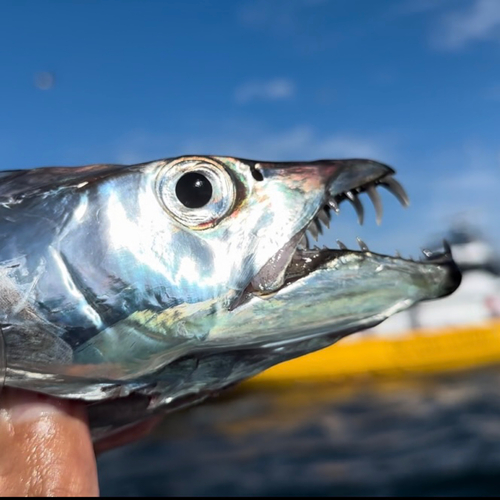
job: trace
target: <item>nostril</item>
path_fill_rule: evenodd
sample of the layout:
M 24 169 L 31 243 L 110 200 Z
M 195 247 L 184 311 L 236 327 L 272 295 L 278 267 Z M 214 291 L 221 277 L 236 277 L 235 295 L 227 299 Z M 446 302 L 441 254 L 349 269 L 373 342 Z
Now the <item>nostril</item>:
M 263 181 L 264 179 L 264 178 L 260 170 L 254 165 L 250 165 L 251 174 L 256 181 Z

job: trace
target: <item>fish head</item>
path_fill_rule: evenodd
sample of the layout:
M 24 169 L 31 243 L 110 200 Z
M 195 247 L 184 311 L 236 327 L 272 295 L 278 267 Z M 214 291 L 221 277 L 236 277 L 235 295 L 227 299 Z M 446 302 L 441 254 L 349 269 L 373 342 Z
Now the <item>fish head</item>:
M 336 334 L 340 336 L 372 326 L 420 301 L 440 298 L 453 292 L 460 285 L 461 275 L 447 246 L 442 254 L 429 253 L 420 261 L 374 253 L 360 240 L 360 250 L 349 250 L 342 243 L 339 249 L 310 249 L 310 239 L 325 231 L 333 215 L 346 202 L 354 204 L 362 224 L 364 213 L 359 196 L 365 192 L 374 203 L 379 223 L 382 213 L 381 200 L 376 189 L 383 187 L 393 193 L 405 207 L 409 202 L 406 193 L 394 177 L 396 171 L 384 164 L 366 159 L 325 160 L 306 162 L 263 162 L 225 157 L 183 157 L 168 164 L 158 178 L 160 198 L 183 235 L 203 241 L 204 253 L 191 252 L 194 273 L 193 284 L 201 295 L 205 283 L 216 284 L 210 309 L 196 310 L 198 321 L 191 318 L 185 322 L 186 327 L 203 332 L 204 346 L 244 346 L 271 342 L 284 343 L 309 335 Z M 203 201 L 197 191 L 196 182 L 211 186 L 205 196 L 206 204 L 198 207 Z M 207 270 L 206 255 L 210 255 L 210 273 L 204 274 L 202 269 Z M 180 245 L 175 253 L 183 260 L 183 250 Z

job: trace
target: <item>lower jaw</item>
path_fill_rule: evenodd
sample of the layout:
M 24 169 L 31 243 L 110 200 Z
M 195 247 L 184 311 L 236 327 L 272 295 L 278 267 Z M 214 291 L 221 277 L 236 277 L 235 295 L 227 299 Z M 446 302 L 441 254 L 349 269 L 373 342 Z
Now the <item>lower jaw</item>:
M 371 252 L 367 245 L 358 238 L 360 250 L 348 249 L 342 242 L 338 241 L 339 249 L 321 248 L 306 248 L 298 247 L 298 243 L 303 239 L 306 230 L 302 230 L 271 258 L 255 277 L 247 288 L 246 293 L 261 296 L 271 295 L 293 282 L 306 276 L 327 262 L 345 255 L 361 254 L 374 256 L 384 259 L 394 259 L 394 261 L 419 265 L 424 264 L 432 264 L 436 265 L 445 264 L 455 266 L 448 243 L 444 240 L 444 253 L 433 253 L 427 250 L 422 250 L 425 257 L 420 260 L 406 259 L 397 254 L 393 257 L 387 255 Z

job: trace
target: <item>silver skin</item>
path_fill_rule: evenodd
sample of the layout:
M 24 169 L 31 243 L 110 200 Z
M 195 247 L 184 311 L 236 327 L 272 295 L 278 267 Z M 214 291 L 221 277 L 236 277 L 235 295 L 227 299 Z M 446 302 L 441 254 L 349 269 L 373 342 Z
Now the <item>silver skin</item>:
M 305 235 L 317 236 L 341 202 L 351 201 L 363 221 L 363 210 L 357 194 L 366 191 L 381 218 L 381 206 L 376 187 L 385 186 L 407 205 L 407 197 L 390 167 L 370 160 L 330 160 L 296 163 L 268 163 L 225 157 L 188 156 L 129 166 L 107 165 L 0 172 L 0 322 L 4 344 L 5 385 L 67 398 L 82 399 L 88 403 L 95 440 L 160 411 L 170 411 L 201 400 L 275 364 L 330 345 L 345 335 L 376 325 L 388 317 L 420 301 L 438 298 L 453 292 L 460 284 L 460 275 L 448 249 L 421 262 L 374 254 L 360 241 L 361 251 L 347 250 L 342 243 L 340 250 L 309 248 Z M 179 194 L 180 179 L 193 172 L 205 176 L 212 188 L 211 198 L 200 207 L 186 207 Z

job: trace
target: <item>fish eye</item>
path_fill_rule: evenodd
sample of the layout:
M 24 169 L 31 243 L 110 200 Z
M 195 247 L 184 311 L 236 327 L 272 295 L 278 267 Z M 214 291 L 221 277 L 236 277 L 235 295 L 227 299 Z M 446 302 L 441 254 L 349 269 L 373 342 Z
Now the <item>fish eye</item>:
M 158 194 L 165 208 L 177 221 L 188 227 L 195 229 L 203 229 L 216 225 L 233 208 L 235 197 L 235 189 L 233 179 L 224 166 L 209 158 L 183 158 L 166 165 L 160 172 L 157 187 Z

